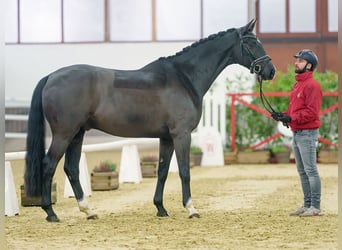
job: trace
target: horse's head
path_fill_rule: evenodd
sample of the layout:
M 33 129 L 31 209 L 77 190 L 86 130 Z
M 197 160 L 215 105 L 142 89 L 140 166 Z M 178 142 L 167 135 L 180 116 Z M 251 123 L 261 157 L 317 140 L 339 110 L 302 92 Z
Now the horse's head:
M 257 20 L 251 20 L 247 25 L 237 29 L 240 41 L 239 48 L 239 63 L 250 69 L 250 73 L 255 73 L 263 79 L 265 80 L 269 80 L 273 79 L 275 72 L 275 68 L 271 61 L 271 58 L 266 54 L 262 44 L 257 38 L 253 32 L 254 27 Z

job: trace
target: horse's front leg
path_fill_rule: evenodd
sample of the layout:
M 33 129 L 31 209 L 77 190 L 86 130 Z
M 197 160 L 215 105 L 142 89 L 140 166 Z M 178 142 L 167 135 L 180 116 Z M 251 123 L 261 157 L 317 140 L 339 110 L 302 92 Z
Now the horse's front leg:
M 191 139 L 191 134 L 187 133 L 186 135 L 182 134 L 174 138 L 174 145 L 179 169 L 179 173 L 181 180 L 182 187 L 183 205 L 189 212 L 189 218 L 199 218 L 200 216 L 193 204 L 191 199 L 190 182 L 190 168 L 189 164 L 190 160 L 189 159 Z
M 167 177 L 170 163 L 173 152 L 174 149 L 172 140 L 160 139 L 160 146 L 158 170 L 158 177 L 155 194 L 154 197 L 154 203 L 158 211 L 156 216 L 164 217 L 169 215 L 163 205 L 163 196 L 165 184 Z

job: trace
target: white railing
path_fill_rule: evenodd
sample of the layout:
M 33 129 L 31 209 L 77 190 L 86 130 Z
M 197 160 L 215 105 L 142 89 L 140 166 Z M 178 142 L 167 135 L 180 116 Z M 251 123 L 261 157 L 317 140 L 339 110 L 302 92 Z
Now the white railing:
M 5 114 L 5 120 L 11 120 L 24 121 L 28 121 L 28 115 L 12 114 Z
M 88 152 L 116 150 L 120 149 L 124 146 L 129 145 L 143 145 L 158 146 L 159 144 L 159 139 L 151 138 L 135 138 L 133 139 L 125 139 L 117 141 L 104 143 L 92 144 L 87 145 L 83 145 L 82 150 L 82 152 Z M 17 160 L 21 160 L 25 159 L 26 151 L 22 151 L 18 152 L 11 152 L 5 153 L 5 161 Z
M 28 115 L 24 114 L 5 114 L 5 121 L 28 121 Z M 25 108 L 29 107 L 29 103 L 27 102 L 17 101 L 19 102 L 12 101 L 10 102 L 6 102 L 5 106 L 8 108 Z M 25 139 L 26 137 L 26 133 L 24 132 L 5 132 L 5 138 L 8 139 L 14 139 L 18 138 L 21 139 Z

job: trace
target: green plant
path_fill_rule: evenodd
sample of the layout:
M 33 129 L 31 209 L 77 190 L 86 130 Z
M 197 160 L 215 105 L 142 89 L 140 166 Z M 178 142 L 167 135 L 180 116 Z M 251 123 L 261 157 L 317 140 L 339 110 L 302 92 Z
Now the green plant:
M 97 166 L 94 167 L 93 172 L 115 172 L 117 167 L 118 166 L 114 163 L 108 160 L 107 160 L 103 162 L 102 162 Z
M 319 130 L 320 136 L 330 140 L 331 141 L 336 144 L 338 143 L 338 109 L 334 110 L 320 117 L 322 124 Z M 314 76 L 321 85 L 323 91 L 328 91 L 333 92 L 338 90 L 338 76 L 335 72 L 328 71 L 325 73 L 315 73 Z M 323 96 L 322 109 L 325 109 L 332 105 L 338 102 L 338 96 Z M 324 148 L 328 148 L 330 147 L 320 142 L 319 142 L 318 146 L 319 150 Z
M 287 146 L 283 145 L 284 146 L 280 146 L 272 147 L 271 149 L 274 154 L 282 152 L 288 152 L 289 150 L 289 148 Z
M 235 109 L 235 141 L 237 148 L 241 151 L 246 150 L 246 148 L 272 134 L 274 130 L 274 122 L 270 119 L 255 111 L 245 106 L 239 102 L 236 102 L 234 107 Z M 251 75 L 245 76 L 241 75 L 236 75 L 234 79 L 226 79 L 226 87 L 229 92 L 250 93 L 252 88 L 251 83 Z M 227 136 L 226 144 L 229 145 L 231 144 L 231 139 L 230 135 L 231 129 L 231 102 L 228 101 L 226 105 L 226 128 Z M 256 104 L 259 97 L 239 97 L 249 103 Z
M 291 149 L 291 139 L 287 137 L 280 137 L 278 138 L 273 140 L 267 144 L 267 147 L 270 149 L 271 153 L 272 156 L 277 153 L 284 152 L 289 152 Z
M 277 123 L 271 119 L 262 115 L 259 113 L 246 107 L 242 104 L 236 103 L 235 107 L 236 127 L 235 135 L 237 148 L 244 148 L 256 143 L 277 132 Z M 283 72 L 277 71 L 275 78 L 270 81 L 264 81 L 263 86 L 263 90 L 265 93 L 270 92 L 290 92 L 295 82 L 295 75 L 294 68 L 291 64 L 288 68 L 287 72 Z M 322 124 L 319 130 L 321 136 L 337 144 L 338 136 L 338 110 L 336 109 L 320 117 Z M 336 73 L 329 71 L 322 73 L 314 71 L 314 77 L 320 84 L 323 91 L 337 91 L 338 87 L 338 77 Z M 237 87 L 234 92 L 243 92 L 247 93 L 254 92 L 259 92 L 259 85 L 257 81 L 251 89 L 246 88 L 250 79 L 248 77 L 236 76 L 234 80 L 228 79 L 226 81 L 227 90 L 232 93 L 232 83 L 235 83 Z M 283 112 L 287 109 L 289 101 L 289 97 L 274 97 L 268 96 L 267 99 L 275 110 L 279 112 Z M 226 119 L 227 145 L 231 144 L 230 131 L 230 118 L 231 104 L 228 100 L 226 108 Z M 325 109 L 338 102 L 338 96 L 324 96 L 321 109 Z M 256 96 L 247 101 L 259 107 L 264 108 L 259 96 Z M 320 143 L 319 148 L 327 146 Z M 274 147 L 272 145 L 267 146 Z
M 200 147 L 192 145 L 190 149 L 190 152 L 193 154 L 201 154 L 202 153 L 202 149 Z

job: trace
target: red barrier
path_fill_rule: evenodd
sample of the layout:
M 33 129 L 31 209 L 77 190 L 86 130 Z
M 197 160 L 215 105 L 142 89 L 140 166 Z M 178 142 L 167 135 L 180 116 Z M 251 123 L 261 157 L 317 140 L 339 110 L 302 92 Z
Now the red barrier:
M 240 97 L 246 96 L 259 97 L 259 93 L 237 93 L 227 94 L 227 96 L 231 97 L 231 110 L 230 115 L 231 119 L 230 128 L 231 143 L 230 147 L 232 152 L 236 150 L 236 138 L 235 134 L 236 129 L 235 106 L 236 102 L 237 102 L 265 116 L 270 117 L 270 113 L 263 108 L 258 106 L 247 102 Z M 251 149 L 255 149 L 275 139 L 279 138 L 284 135 L 278 132 L 253 145 L 250 146 Z M 267 92 L 263 94 L 266 96 L 274 96 L 283 97 L 290 96 L 290 92 Z M 327 114 L 338 108 L 338 103 L 336 103 L 323 110 L 320 111 L 320 116 Z M 323 137 L 319 137 L 318 140 L 323 143 L 330 146 L 337 148 L 338 145 Z M 323 92 L 323 96 L 338 96 L 338 92 Z

